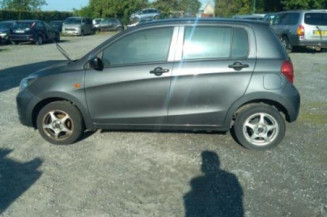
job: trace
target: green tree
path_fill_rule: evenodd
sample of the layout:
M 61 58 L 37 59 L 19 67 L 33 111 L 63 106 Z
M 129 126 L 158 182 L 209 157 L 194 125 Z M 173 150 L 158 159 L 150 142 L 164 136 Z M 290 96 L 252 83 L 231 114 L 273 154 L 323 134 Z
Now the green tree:
M 201 3 L 197 0 L 181 0 L 179 3 L 179 9 L 182 11 L 187 12 L 193 14 L 199 13 L 198 12 L 201 6 Z
M 44 0 L 2 0 L 1 3 L 1 7 L 4 9 L 12 10 L 27 11 L 38 11 L 44 5 L 46 5 L 46 1 Z
M 90 0 L 89 4 L 90 8 L 93 12 L 93 17 L 103 17 L 101 18 L 110 17 L 117 17 L 123 19 L 124 23 L 128 21 L 130 15 L 135 11 L 145 7 L 149 4 L 147 0 Z
M 327 1 L 325 0 L 283 0 L 281 1 L 284 7 L 284 9 L 288 10 L 289 9 L 319 9 L 326 8 L 327 6 Z
M 221 17 L 229 17 L 236 14 L 248 14 L 252 13 L 252 0 L 216 0 L 215 3 L 215 10 L 216 16 Z

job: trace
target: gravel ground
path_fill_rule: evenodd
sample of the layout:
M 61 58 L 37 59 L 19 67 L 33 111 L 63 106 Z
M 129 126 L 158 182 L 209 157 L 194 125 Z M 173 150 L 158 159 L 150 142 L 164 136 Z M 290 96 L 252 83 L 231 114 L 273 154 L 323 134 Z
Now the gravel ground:
M 0 46 L 0 116 L 0 216 L 8 217 L 63 216 L 81 216 L 94 217 L 115 216 L 119 217 L 136 216 L 142 217 L 171 216 L 199 216 L 198 212 L 205 209 L 209 216 L 247 216 L 264 217 L 268 216 L 327 217 L 327 104 L 326 100 L 327 92 L 327 53 L 315 53 L 304 51 L 290 55 L 293 61 L 296 72 L 295 84 L 298 88 L 302 96 L 301 114 L 297 122 L 287 125 L 287 134 L 281 145 L 271 151 L 259 152 L 245 150 L 236 143 L 229 134 L 136 132 L 100 131 L 88 135 L 79 143 L 67 146 L 55 146 L 44 141 L 37 132 L 20 124 L 18 120 L 15 104 L 15 97 L 18 92 L 19 81 L 34 70 L 56 61 L 64 60 L 53 44 L 41 45 Z M 62 46 L 76 59 L 85 53 L 110 36 L 106 33 L 93 36 L 63 38 Z M 220 215 L 223 211 L 228 214 Z

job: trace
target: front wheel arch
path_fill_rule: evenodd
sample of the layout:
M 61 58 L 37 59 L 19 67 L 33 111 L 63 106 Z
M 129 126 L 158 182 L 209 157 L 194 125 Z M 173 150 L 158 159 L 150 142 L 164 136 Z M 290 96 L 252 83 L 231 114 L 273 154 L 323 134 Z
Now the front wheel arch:
M 33 128 L 36 129 L 37 127 L 37 117 L 42 108 L 51 103 L 58 101 L 66 101 L 70 103 L 75 106 L 80 113 L 82 117 L 85 128 L 89 129 L 93 129 L 91 122 L 85 111 L 84 112 L 82 108 L 81 110 L 81 106 L 78 105 L 71 100 L 70 100 L 63 98 L 55 97 L 51 97 L 53 98 L 48 98 L 44 99 L 36 104 L 33 109 L 32 112 L 32 120 Z

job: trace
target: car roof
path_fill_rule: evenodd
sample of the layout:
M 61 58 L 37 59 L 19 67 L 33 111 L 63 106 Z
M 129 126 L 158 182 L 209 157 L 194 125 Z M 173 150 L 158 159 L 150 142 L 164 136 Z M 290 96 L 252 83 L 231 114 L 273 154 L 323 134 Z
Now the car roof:
M 17 21 L 13 20 L 7 20 L 3 21 L 0 21 L 0 23 L 15 23 Z
M 261 21 L 257 21 L 241 19 L 221 18 L 180 18 L 176 19 L 168 19 L 156 20 L 144 23 L 141 24 L 134 28 L 142 28 L 146 26 L 159 26 L 185 24 L 241 24 L 239 25 L 249 24 L 268 25 L 267 23 Z
M 40 20 L 17 20 L 16 22 L 20 23 L 24 22 L 28 23 L 29 22 L 40 22 Z
M 310 12 L 323 12 L 327 13 L 327 10 L 325 9 L 315 9 L 311 10 L 292 10 L 277 12 L 280 13 L 292 13 L 293 11 L 293 13 L 297 12 L 295 13 Z

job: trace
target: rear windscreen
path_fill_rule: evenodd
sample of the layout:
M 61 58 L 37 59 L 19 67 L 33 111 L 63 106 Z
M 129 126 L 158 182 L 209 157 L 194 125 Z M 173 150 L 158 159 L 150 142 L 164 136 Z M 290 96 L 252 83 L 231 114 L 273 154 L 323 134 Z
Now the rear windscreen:
M 327 26 L 327 13 L 306 13 L 305 15 L 304 22 L 307 24 L 312 25 L 323 26 Z
M 33 24 L 33 22 L 18 22 L 14 25 L 13 29 L 24 29 L 31 28 Z

